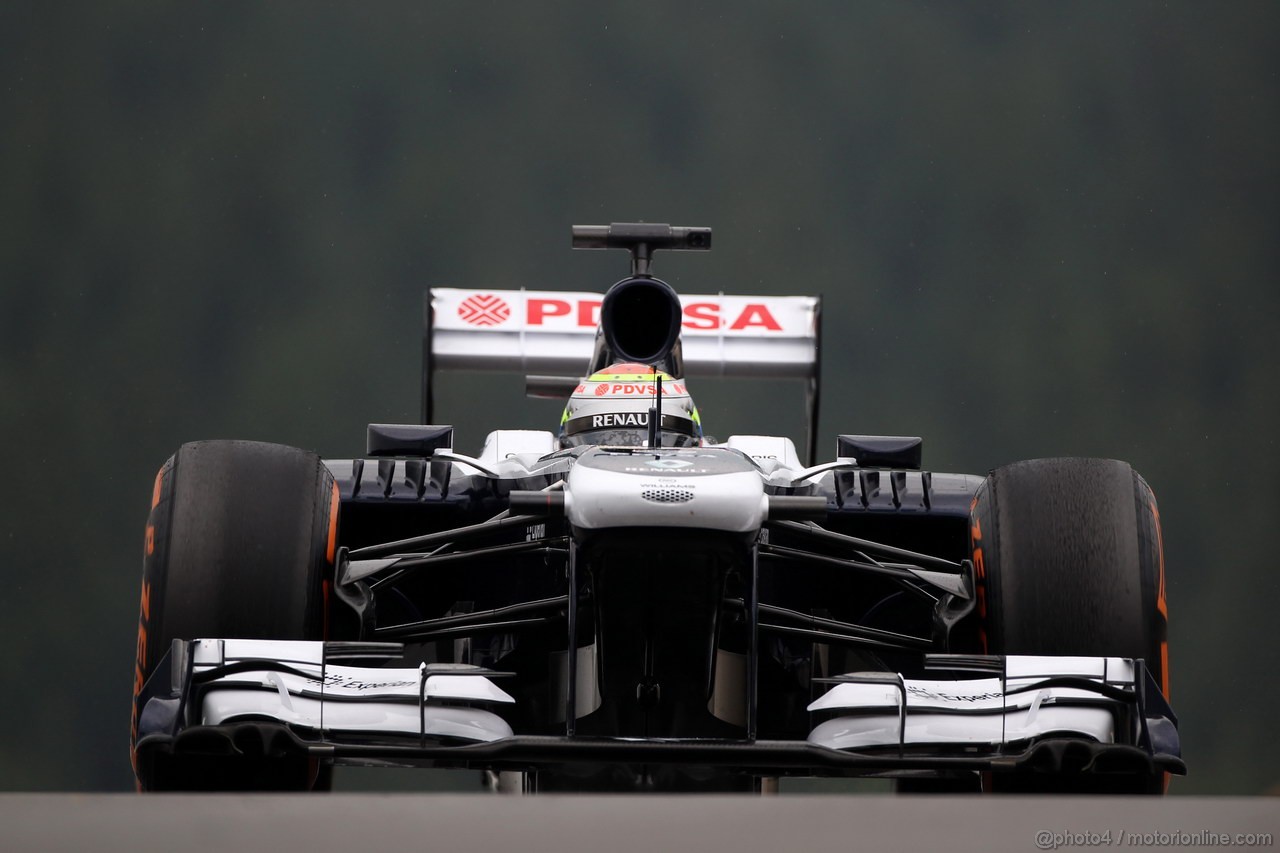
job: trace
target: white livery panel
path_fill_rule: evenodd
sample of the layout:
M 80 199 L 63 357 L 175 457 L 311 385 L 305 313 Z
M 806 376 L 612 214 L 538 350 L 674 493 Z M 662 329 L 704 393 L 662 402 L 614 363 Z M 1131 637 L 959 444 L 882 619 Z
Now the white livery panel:
M 438 368 L 578 375 L 590 359 L 603 297 L 595 293 L 519 290 L 430 289 L 431 349 Z M 804 378 L 816 376 L 819 298 L 808 296 L 739 296 L 718 294 L 681 296 L 684 365 L 688 376 L 716 376 Z
M 596 449 L 583 455 L 569 472 L 565 489 L 565 510 L 570 523 L 576 528 L 588 530 L 656 526 L 703 529 L 742 533 L 758 530 L 767 514 L 768 504 L 760 471 L 739 452 L 718 448 L 627 450 Z
M 849 713 L 819 724 L 810 734 L 809 742 L 831 748 L 849 750 L 906 745 L 1006 744 L 1027 741 L 1051 734 L 1068 733 L 1102 743 L 1116 742 L 1115 712 L 1125 704 L 1107 697 L 1091 687 L 1133 689 L 1136 671 L 1132 660 L 1119 658 L 1007 656 L 1004 677 L 952 680 L 903 679 L 895 684 L 877 673 L 864 683 L 853 674 L 808 706 L 809 711 L 845 711 Z M 1049 685 L 1049 679 L 1077 680 L 1082 686 Z
M 486 743 L 512 735 L 511 727 L 495 713 L 474 707 L 470 703 L 511 703 L 515 700 L 484 675 L 430 671 L 425 668 L 367 668 L 325 663 L 323 642 L 202 639 L 193 644 L 194 673 L 200 673 L 235 664 L 265 663 L 262 670 L 248 669 L 210 681 L 203 695 L 200 724 L 217 725 L 243 719 L 270 718 L 298 727 L 320 731 L 382 733 L 452 738 Z M 293 671 L 286 672 L 268 664 L 283 664 Z

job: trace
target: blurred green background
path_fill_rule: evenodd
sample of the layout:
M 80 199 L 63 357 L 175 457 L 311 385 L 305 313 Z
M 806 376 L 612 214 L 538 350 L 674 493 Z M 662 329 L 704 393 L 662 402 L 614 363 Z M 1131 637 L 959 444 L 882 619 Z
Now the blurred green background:
M 1280 329 L 1277 133 L 1280 8 L 1275 2 L 652 2 L 36 3 L 0 5 L 0 543 L 4 588 L 0 603 L 0 790 L 130 788 L 126 736 L 143 527 L 155 470 L 182 441 L 220 436 L 272 440 L 344 457 L 362 452 L 365 423 L 417 418 L 421 292 L 430 285 L 600 290 L 625 273 L 625 255 L 569 251 L 569 225 L 639 219 L 716 228 L 714 253 L 658 256 L 657 272 L 683 292 L 822 293 L 827 301 L 822 454 L 831 456 L 836 432 L 923 434 L 928 468 L 981 473 L 1017 458 L 1077 454 L 1129 459 L 1160 495 L 1167 549 L 1174 698 L 1192 774 L 1175 792 L 1253 793 L 1280 783 L 1275 614 L 1280 582 L 1269 538 L 1280 514 L 1276 336 Z M 437 409 L 472 453 L 492 427 L 553 427 L 557 406 L 522 402 L 520 378 L 444 376 Z M 799 389 L 708 383 L 694 384 L 708 432 L 802 432 Z

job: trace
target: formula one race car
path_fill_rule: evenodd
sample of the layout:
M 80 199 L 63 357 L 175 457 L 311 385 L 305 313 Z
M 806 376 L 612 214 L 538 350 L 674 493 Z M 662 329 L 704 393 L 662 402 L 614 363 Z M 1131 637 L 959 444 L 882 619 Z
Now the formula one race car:
M 131 738 L 133 763 L 142 789 L 309 789 L 327 785 L 336 764 L 482 769 L 496 790 L 770 790 L 785 776 L 892 776 L 902 791 L 1159 792 L 1183 768 L 1175 717 L 1167 703 L 1167 614 L 1159 514 L 1150 488 L 1125 462 L 1049 458 L 1005 466 L 984 477 L 923 471 L 920 438 L 840 434 L 834 461 L 815 464 L 821 300 L 811 297 L 683 297 L 650 273 L 654 251 L 710 249 L 711 229 L 648 224 L 573 227 L 574 247 L 629 250 L 633 271 L 604 294 L 436 289 L 426 295 L 423 425 L 370 425 L 363 457 L 324 461 L 304 450 L 253 442 L 209 441 L 183 445 L 157 474 L 146 536 Z M 531 393 L 568 398 L 558 431 L 495 430 L 475 458 L 455 451 L 452 427 L 434 424 L 431 386 L 437 370 L 524 370 Z M 807 463 L 789 438 L 753 435 L 706 437 L 686 379 L 703 375 L 793 377 L 808 383 Z

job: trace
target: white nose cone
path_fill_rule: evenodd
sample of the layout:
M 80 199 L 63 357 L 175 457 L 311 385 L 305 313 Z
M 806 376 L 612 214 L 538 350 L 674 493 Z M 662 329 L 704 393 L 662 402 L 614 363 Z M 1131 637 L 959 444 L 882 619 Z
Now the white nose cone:
M 683 527 L 746 533 L 759 529 L 765 517 L 767 503 L 759 471 L 741 454 L 721 448 L 625 448 L 597 448 L 582 455 L 569 472 L 566 484 L 566 511 L 570 522 L 575 528 L 592 530 L 627 527 Z

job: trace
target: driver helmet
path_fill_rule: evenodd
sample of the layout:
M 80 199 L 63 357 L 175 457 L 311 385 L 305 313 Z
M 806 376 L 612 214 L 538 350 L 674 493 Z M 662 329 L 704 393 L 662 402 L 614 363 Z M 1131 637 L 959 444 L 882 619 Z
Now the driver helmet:
M 563 413 L 559 435 L 561 447 L 588 445 L 639 447 L 648 446 L 650 408 L 654 406 L 654 393 L 657 377 L 662 379 L 662 399 L 659 444 L 668 447 L 701 446 L 703 436 L 699 414 L 684 381 L 647 365 L 636 363 L 615 363 L 583 380 L 574 390 Z

